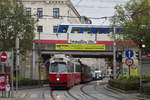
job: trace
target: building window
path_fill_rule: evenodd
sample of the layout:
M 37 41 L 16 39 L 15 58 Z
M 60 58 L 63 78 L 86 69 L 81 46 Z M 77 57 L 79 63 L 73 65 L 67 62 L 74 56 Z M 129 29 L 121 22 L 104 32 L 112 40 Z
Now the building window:
M 38 26 L 37 28 L 37 32 L 43 32 L 43 26 Z
M 37 16 L 38 18 L 42 18 L 43 16 L 43 8 L 37 8 Z
M 59 26 L 53 26 L 53 33 L 57 33 L 58 27 Z
M 31 17 L 31 8 L 26 8 L 26 15 L 29 17 Z
M 55 18 L 59 18 L 59 8 L 53 8 L 53 17 Z

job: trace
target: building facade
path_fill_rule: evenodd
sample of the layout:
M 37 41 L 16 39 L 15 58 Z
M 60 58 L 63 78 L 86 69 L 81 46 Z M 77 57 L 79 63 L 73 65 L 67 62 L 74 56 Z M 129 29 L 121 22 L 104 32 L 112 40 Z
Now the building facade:
M 74 7 L 70 0 L 22 0 L 23 5 L 26 11 L 26 13 L 29 17 L 33 17 L 37 21 L 36 23 L 35 38 L 35 42 L 33 45 L 33 51 L 32 53 L 28 52 L 26 57 L 22 57 L 23 62 L 21 64 L 20 70 L 21 70 L 20 74 L 21 74 L 27 78 L 31 77 L 35 79 L 37 79 L 39 76 L 39 62 L 41 63 L 44 59 L 39 55 L 40 51 L 44 48 L 40 47 L 39 48 L 39 44 L 42 45 L 52 44 L 61 43 L 64 41 L 57 37 L 58 36 L 56 32 L 57 32 L 58 26 L 59 25 L 63 23 L 68 24 L 88 24 L 92 22 L 87 18 L 85 17 L 81 17 L 80 15 Z M 46 48 L 43 49 L 47 50 L 46 49 Z

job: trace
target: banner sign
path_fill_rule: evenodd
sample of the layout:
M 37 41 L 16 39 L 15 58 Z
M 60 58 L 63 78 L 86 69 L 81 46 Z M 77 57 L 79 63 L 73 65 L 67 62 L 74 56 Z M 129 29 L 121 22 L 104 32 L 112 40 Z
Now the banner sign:
M 46 80 L 47 79 L 46 75 L 47 76 L 46 68 L 45 64 L 42 63 L 41 66 L 41 80 Z
M 106 49 L 105 44 L 56 44 L 56 50 L 89 50 L 92 51 L 90 50 L 95 51 L 105 51 Z

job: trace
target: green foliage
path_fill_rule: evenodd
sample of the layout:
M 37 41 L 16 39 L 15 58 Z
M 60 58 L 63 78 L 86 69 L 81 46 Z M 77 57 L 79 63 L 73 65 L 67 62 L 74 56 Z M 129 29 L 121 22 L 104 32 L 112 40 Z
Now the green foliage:
M 142 79 L 146 80 L 150 82 L 150 76 L 144 75 L 142 75 Z
M 110 80 L 109 83 L 110 86 L 120 89 L 128 91 L 126 90 L 139 90 L 139 81 L 125 80 Z
M 39 80 L 26 79 L 23 79 L 19 78 L 18 80 L 18 84 L 19 88 L 21 86 L 28 86 L 39 85 Z M 14 81 L 14 87 L 16 84 L 15 79 Z
M 139 80 L 140 78 L 140 76 L 136 75 L 130 75 L 132 76 L 124 75 L 119 75 L 118 80 Z M 150 76 L 144 75 L 142 75 L 142 79 L 145 80 L 150 81 Z
M 113 87 L 118 88 L 124 90 L 137 90 L 138 92 L 140 85 L 140 77 L 138 76 L 133 76 L 123 75 L 119 75 L 118 79 L 112 80 L 109 81 L 109 85 Z M 146 85 L 148 81 L 149 83 L 150 81 L 150 76 L 142 75 L 142 80 L 147 82 L 145 84 L 143 81 L 143 91 L 148 91 L 150 89 L 148 86 L 150 85 Z M 145 89 L 145 88 L 149 88 L 149 89 Z
M 16 1 L 18 0 L 0 0 L 0 32 L 0 44 L 1 42 L 0 49 L 3 50 L 8 50 L 15 47 L 15 42 L 17 35 L 20 39 L 20 50 L 23 51 L 32 49 L 32 47 L 34 36 L 34 32 L 35 26 L 34 28 L 35 21 L 31 18 L 27 17 L 22 4 L 18 4 Z
M 124 41 L 132 41 L 139 45 L 142 44 L 146 44 L 146 50 L 150 50 L 150 38 L 150 19 L 149 21 L 150 13 L 150 5 L 149 0 L 129 0 L 124 6 L 122 5 L 118 5 L 115 7 L 116 11 L 114 17 L 111 19 L 112 23 L 113 26 L 116 25 L 122 28 L 121 32 L 117 33 L 124 38 L 122 39 L 121 37 L 120 40 Z
M 126 75 L 119 75 L 118 80 L 123 80 L 128 78 L 128 76 Z

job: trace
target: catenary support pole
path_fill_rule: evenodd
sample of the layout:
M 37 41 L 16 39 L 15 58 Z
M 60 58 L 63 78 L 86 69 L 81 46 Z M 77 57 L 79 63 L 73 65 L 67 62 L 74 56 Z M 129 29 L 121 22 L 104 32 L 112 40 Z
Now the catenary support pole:
M 19 64 L 19 37 L 17 35 L 16 40 L 16 93 L 18 90 L 18 76 Z
M 11 57 L 11 98 L 15 97 L 14 96 L 14 91 L 13 82 L 14 84 L 13 80 L 14 74 L 13 76 L 14 68 L 14 62 L 13 64 L 14 60 L 14 50 L 12 48 Z
M 116 35 L 116 30 L 114 26 L 113 30 L 114 38 L 113 51 L 113 78 L 116 79 L 116 37 L 115 33 Z
M 35 43 L 33 43 L 32 58 L 32 65 L 31 74 L 31 78 L 34 79 L 34 75 L 35 71 L 34 72 L 35 68 Z
M 41 85 L 41 65 L 40 64 L 41 60 L 40 62 L 41 58 L 40 45 L 40 30 L 39 32 L 39 38 L 38 45 L 38 49 L 39 59 L 38 57 L 39 63 L 39 82 Z

